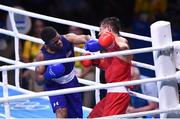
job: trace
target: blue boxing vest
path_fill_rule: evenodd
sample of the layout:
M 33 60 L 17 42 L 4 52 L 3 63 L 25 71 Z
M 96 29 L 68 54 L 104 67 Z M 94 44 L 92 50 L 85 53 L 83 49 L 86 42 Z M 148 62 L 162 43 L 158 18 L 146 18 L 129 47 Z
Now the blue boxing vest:
M 50 102 L 54 112 L 59 108 L 67 108 L 68 112 L 67 113 L 67 117 L 70 118 L 82 118 L 83 113 L 82 112 L 82 99 L 81 93 L 74 93 L 72 94 L 67 94 L 61 95 L 49 96 Z M 63 63 L 64 67 L 65 67 L 65 71 L 63 75 L 61 77 L 49 80 L 44 80 L 46 81 L 45 86 L 45 90 L 48 91 L 55 90 L 59 90 L 63 89 L 79 87 L 80 86 L 78 82 L 78 80 L 74 73 L 73 68 L 74 70 L 74 62 L 70 62 L 66 63 Z M 44 56 L 45 60 L 59 59 L 63 58 L 74 57 L 74 47 L 72 43 L 67 40 L 64 36 L 59 36 L 61 37 L 60 40 L 62 41 L 63 45 L 62 49 L 52 54 L 47 52 L 45 48 L 43 47 L 41 50 Z
M 61 39 L 58 39 L 62 41 L 63 45 L 62 49 L 61 49 L 55 53 L 51 53 L 47 52 L 45 48 L 43 47 L 42 46 L 41 50 L 44 56 L 45 60 L 61 59 L 62 58 L 74 57 L 74 47 L 72 43 L 68 41 L 65 37 L 61 35 L 61 37 L 60 35 Z M 62 76 L 62 77 L 69 74 L 73 71 L 74 66 L 74 62 L 70 62 L 66 63 L 61 63 L 64 65 L 65 69 L 65 71 L 63 75 Z M 48 81 L 49 85 L 51 82 L 53 83 L 52 81 Z

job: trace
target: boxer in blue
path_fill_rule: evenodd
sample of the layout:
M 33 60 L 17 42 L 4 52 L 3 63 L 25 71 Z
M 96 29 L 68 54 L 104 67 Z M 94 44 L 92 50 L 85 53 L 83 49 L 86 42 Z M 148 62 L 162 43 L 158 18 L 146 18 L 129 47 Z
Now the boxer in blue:
M 45 43 L 41 49 L 41 52 L 37 55 L 36 60 L 39 61 L 49 60 L 56 59 L 72 57 L 74 57 L 74 44 L 78 44 L 85 43 L 91 37 L 88 35 L 76 35 L 72 33 L 61 35 L 52 27 L 46 27 L 42 30 L 41 37 L 42 39 Z M 79 87 L 79 84 L 76 75 L 75 75 L 73 70 L 74 66 L 74 62 L 70 62 L 68 63 L 62 63 L 54 64 L 46 66 L 37 66 L 35 70 L 37 75 L 36 76 L 36 80 L 39 82 L 44 82 L 45 84 L 45 90 L 47 91 L 64 89 L 68 88 Z M 56 115 L 57 118 L 82 118 L 82 100 L 81 93 L 74 93 L 72 94 L 59 95 L 53 96 L 49 96 L 50 101 L 53 110 Z

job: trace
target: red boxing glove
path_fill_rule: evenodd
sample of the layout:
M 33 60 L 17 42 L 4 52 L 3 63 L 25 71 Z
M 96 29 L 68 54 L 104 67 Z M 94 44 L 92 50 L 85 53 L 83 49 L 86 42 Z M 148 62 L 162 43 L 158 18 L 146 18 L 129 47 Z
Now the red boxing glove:
M 84 67 L 90 67 L 92 65 L 92 61 L 87 59 L 86 60 L 82 60 L 81 63 Z M 92 54 L 88 53 L 86 54 L 85 55 L 85 56 L 90 55 Z
M 81 63 L 84 67 L 90 67 L 92 65 L 92 61 L 90 60 L 82 60 Z
M 99 59 L 90 60 L 88 59 L 86 60 L 82 60 L 81 63 L 84 67 L 89 67 L 93 65 L 98 65 L 99 63 Z M 86 55 L 90 55 L 92 54 L 89 53 L 85 54 L 86 57 Z
M 115 40 L 115 36 L 110 32 L 104 32 L 106 33 L 102 33 L 99 38 L 99 44 L 105 48 L 108 52 L 119 51 L 120 49 L 120 48 L 117 44 Z
M 100 45 L 104 47 L 105 48 L 106 48 L 110 47 L 113 43 L 114 41 L 115 43 L 115 38 L 113 34 L 110 32 L 104 32 L 106 33 L 102 33 L 99 38 L 99 41 Z

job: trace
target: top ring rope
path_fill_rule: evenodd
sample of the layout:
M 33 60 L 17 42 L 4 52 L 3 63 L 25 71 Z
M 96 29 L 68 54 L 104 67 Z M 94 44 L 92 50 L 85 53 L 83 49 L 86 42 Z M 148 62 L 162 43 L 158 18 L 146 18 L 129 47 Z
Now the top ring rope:
M 11 70 L 17 68 L 23 68 L 42 65 L 47 65 L 59 63 L 71 62 L 76 61 L 80 61 L 86 59 L 95 59 L 102 58 L 111 57 L 119 55 L 126 55 L 135 54 L 149 52 L 163 50 L 169 49 L 173 47 L 172 45 L 168 45 L 170 46 L 166 46 L 154 48 L 150 47 L 144 48 L 135 49 L 131 50 L 121 51 L 109 53 L 101 53 L 94 55 L 84 56 L 74 57 L 68 58 L 58 59 L 45 61 L 35 62 L 23 64 L 17 64 L 8 66 L 4 66 L 0 67 L 0 71 Z
M 14 8 L 6 6 L 0 4 L 0 9 L 6 11 L 12 12 L 23 15 L 32 17 L 45 20 L 58 23 L 66 25 L 70 25 L 85 29 L 97 31 L 99 31 L 99 27 L 91 25 L 84 24 L 72 21 L 61 19 L 53 17 L 48 16 L 35 13 L 27 11 Z M 119 33 L 122 35 L 122 36 L 136 39 L 147 41 L 151 42 L 151 38 L 149 37 L 138 35 L 128 33 L 122 32 Z
M 91 25 L 84 24 L 68 20 L 61 19 L 57 18 L 44 15 L 31 12 L 19 9 L 6 6 L 0 4 L 0 9 L 5 11 L 9 11 L 19 14 L 32 17 L 40 19 L 43 19 L 49 21 L 58 23 L 66 25 L 70 25 L 86 29 L 91 29 L 97 31 L 99 31 L 99 27 L 98 27 Z

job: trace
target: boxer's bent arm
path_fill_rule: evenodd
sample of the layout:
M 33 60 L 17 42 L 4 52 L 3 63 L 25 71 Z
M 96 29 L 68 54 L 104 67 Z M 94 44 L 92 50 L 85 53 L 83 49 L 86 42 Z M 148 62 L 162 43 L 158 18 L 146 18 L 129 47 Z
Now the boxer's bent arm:
M 117 42 L 117 43 L 120 48 L 120 50 L 128 50 L 129 48 L 128 42 L 126 38 L 120 37 L 119 38 Z

